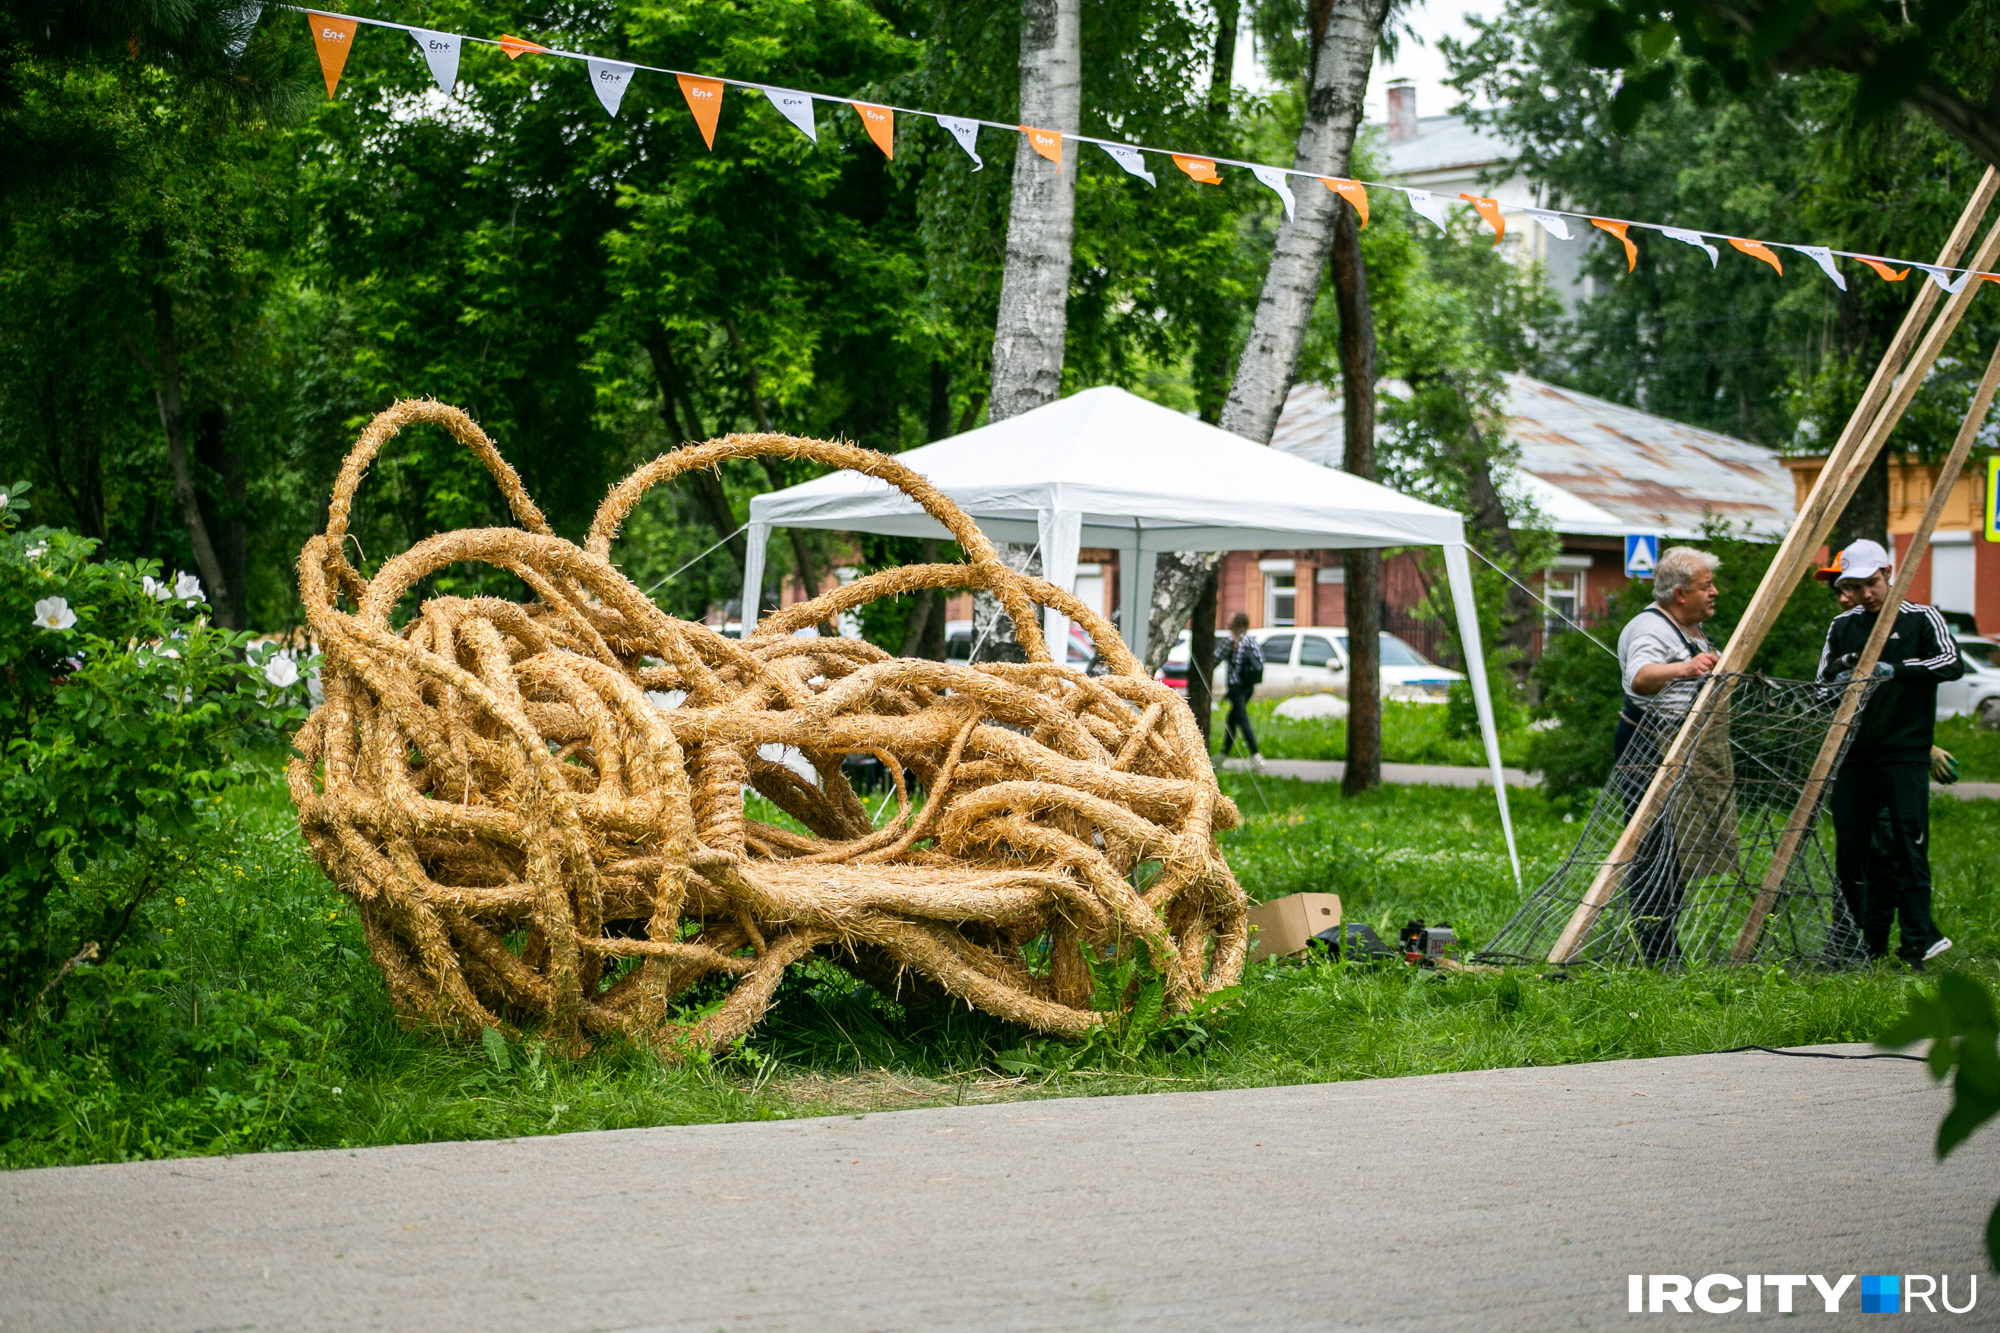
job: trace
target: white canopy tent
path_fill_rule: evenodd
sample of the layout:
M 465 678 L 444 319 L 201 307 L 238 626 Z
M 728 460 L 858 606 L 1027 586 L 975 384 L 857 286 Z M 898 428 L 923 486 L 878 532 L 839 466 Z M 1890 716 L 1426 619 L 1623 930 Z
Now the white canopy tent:
M 1110 386 L 1089 389 L 1030 412 L 900 454 L 897 460 L 922 475 L 974 519 L 992 541 L 1039 545 L 1046 580 L 1073 589 L 1080 546 L 1120 550 L 1120 605 L 1126 608 L 1150 607 L 1156 556 L 1169 551 L 1441 546 L 1504 832 L 1517 883 L 1519 872 L 1460 515 L 1359 478 L 1297 459 Z M 770 531 L 782 525 L 950 540 L 950 534 L 902 492 L 877 479 L 843 471 L 752 499 L 743 603 L 743 633 L 754 627 Z M 1122 632 L 1133 652 L 1143 657 L 1147 615 L 1126 613 Z M 1046 609 L 1046 641 L 1059 647 L 1068 641 L 1068 617 Z

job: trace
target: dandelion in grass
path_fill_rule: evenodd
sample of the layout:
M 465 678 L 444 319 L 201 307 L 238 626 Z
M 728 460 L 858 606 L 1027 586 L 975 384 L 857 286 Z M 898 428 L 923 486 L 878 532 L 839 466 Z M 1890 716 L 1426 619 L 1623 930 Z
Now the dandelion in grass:
M 77 618 L 64 597 L 57 596 L 38 600 L 34 607 L 33 624 L 41 628 L 56 631 L 65 631 L 76 624 Z
M 274 654 L 263 666 L 264 678 L 274 687 L 284 689 L 296 684 L 301 675 L 294 660 L 282 654 Z
M 173 587 L 173 597 L 191 605 L 205 599 L 202 585 L 197 575 L 178 570 Z

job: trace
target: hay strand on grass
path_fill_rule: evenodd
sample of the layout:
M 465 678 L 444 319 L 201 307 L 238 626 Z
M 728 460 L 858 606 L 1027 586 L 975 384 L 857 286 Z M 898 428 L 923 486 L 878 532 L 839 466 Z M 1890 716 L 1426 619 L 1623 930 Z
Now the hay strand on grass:
M 538 1026 L 574 1050 L 607 1033 L 637 1034 L 670 1056 L 726 1047 L 756 1027 L 787 967 L 815 953 L 838 963 L 884 957 L 956 998 L 1038 1031 L 1074 1035 L 1101 1021 L 1078 950 L 1142 949 L 1176 1010 L 1238 979 L 1246 953 L 1246 903 L 1214 839 L 1237 822 L 1183 701 L 1147 675 L 1103 618 L 1057 587 L 1011 571 L 972 521 L 918 475 L 887 457 L 849 445 L 770 434 L 727 437 L 665 454 L 611 490 L 581 548 L 555 535 L 491 440 L 458 408 L 405 400 L 374 418 L 335 481 L 327 528 L 300 553 L 300 592 L 323 653 L 324 700 L 298 735 L 288 781 L 304 832 L 323 870 L 358 903 L 371 951 L 402 1016 L 464 1034 Z M 649 486 L 732 459 L 777 455 L 860 471 L 899 487 L 953 533 L 968 560 L 879 572 L 771 616 L 743 643 L 663 613 L 608 561 L 618 528 Z M 439 533 L 363 575 L 343 551 L 355 492 L 373 459 L 405 425 L 439 424 L 485 463 L 521 526 Z M 962 665 L 896 658 L 863 641 L 790 635 L 882 597 L 944 587 L 990 591 L 1012 617 L 1027 663 Z M 484 562 L 516 575 L 535 600 L 432 596 L 397 629 L 391 616 L 419 580 L 454 562 Z M 1094 677 L 1048 659 L 1036 607 L 1057 608 L 1089 633 L 1109 674 Z M 841 770 L 847 755 L 879 758 L 892 777 L 895 814 L 879 829 Z M 799 826 L 783 828 L 745 812 L 754 789 Z

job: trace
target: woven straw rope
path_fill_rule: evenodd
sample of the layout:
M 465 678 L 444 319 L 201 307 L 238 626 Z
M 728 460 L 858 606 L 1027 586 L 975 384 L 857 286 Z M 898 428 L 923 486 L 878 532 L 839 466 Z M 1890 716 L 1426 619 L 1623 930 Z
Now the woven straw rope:
M 534 1024 L 575 1050 L 600 1033 L 638 1034 L 670 1056 L 726 1047 L 757 1025 L 788 966 L 815 952 L 894 987 L 914 972 L 959 999 L 1038 1031 L 1076 1035 L 1098 1022 L 1084 950 L 1145 949 L 1175 1009 L 1238 979 L 1246 951 L 1246 902 L 1217 847 L 1214 831 L 1237 824 L 1183 701 L 1147 677 L 1106 620 L 1060 589 L 1009 570 L 974 524 L 922 478 L 888 457 L 848 445 L 769 434 L 727 437 L 662 455 L 611 491 L 581 548 L 555 535 L 491 440 L 458 408 L 411 399 L 380 413 L 359 438 L 336 480 L 326 531 L 300 553 L 300 592 L 323 653 L 324 700 L 300 731 L 288 780 L 304 833 L 325 873 L 358 903 L 369 946 L 403 1017 L 467 1034 Z M 901 488 L 953 533 L 969 563 L 904 567 L 872 575 L 769 617 L 745 643 L 662 613 L 608 561 L 616 529 L 649 487 L 722 460 L 771 454 L 856 470 Z M 522 527 L 456 531 L 427 538 L 365 579 L 343 554 L 353 495 L 378 451 L 406 424 L 441 425 L 485 462 Z M 897 658 L 855 639 L 791 636 L 875 599 L 938 586 L 989 589 L 1013 617 L 1027 663 L 966 666 Z M 390 614 L 420 578 L 457 561 L 485 561 L 519 576 L 536 601 L 435 596 L 398 630 Z M 1050 605 L 1084 626 L 1111 670 L 1099 678 L 1048 661 L 1036 605 Z M 878 757 L 893 780 L 897 815 L 878 830 L 841 771 L 845 755 Z M 810 834 L 746 817 L 746 787 L 760 792 Z M 760 755 L 789 746 L 813 766 L 816 782 Z

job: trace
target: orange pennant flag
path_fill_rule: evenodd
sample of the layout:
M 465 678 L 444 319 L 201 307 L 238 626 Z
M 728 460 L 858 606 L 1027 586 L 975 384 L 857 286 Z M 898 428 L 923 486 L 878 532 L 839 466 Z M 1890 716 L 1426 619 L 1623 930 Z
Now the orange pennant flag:
M 1210 159 L 1173 154 L 1172 159 L 1177 167 L 1194 180 L 1201 183 L 1220 184 L 1220 180 L 1216 170 L 1216 163 Z
M 1357 212 L 1362 228 L 1368 224 L 1369 216 L 1368 201 L 1365 188 L 1359 182 L 1351 180 L 1321 177 L 1322 183 L 1331 191 L 1335 192 L 1350 203 Z
M 1499 245 L 1504 237 L 1505 223 L 1496 200 L 1461 193 L 1459 197 L 1470 202 L 1478 213 L 1495 232 L 1495 247 Z
M 1029 142 L 1036 153 L 1056 164 L 1056 170 L 1061 171 L 1062 151 L 1062 133 L 1058 131 L 1039 129 L 1021 125 L 1019 129 L 1028 136 Z
M 863 120 L 866 129 L 871 139 L 889 159 L 893 159 L 893 111 L 887 107 L 857 102 L 850 102 Z
M 309 12 L 307 16 L 329 98 L 333 97 L 352 46 L 358 22 L 351 18 L 338 18 L 322 14 Z
M 1905 268 L 1899 272 L 1894 270 L 1887 264 L 1877 260 L 1864 257 L 1856 257 L 1858 261 L 1873 269 L 1884 281 L 1897 282 L 1904 280 L 1910 272 L 1910 268 Z
M 703 78 L 679 73 L 676 77 L 680 88 L 707 146 L 712 150 L 724 92 L 724 84 L 718 79 Z
M 1782 266 L 1776 255 L 1759 241 L 1728 238 L 1728 243 L 1734 248 L 1747 255 L 1767 263 L 1782 276 L 1783 271 Z
M 1628 273 L 1636 268 L 1637 248 L 1627 234 L 1629 223 L 1591 218 L 1592 225 L 1616 236 L 1624 245 L 1628 259 Z
M 523 54 L 547 52 L 548 48 L 539 44 L 503 33 L 497 43 L 510 59 L 516 59 Z

